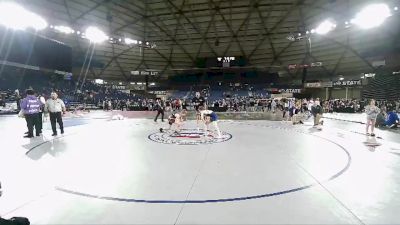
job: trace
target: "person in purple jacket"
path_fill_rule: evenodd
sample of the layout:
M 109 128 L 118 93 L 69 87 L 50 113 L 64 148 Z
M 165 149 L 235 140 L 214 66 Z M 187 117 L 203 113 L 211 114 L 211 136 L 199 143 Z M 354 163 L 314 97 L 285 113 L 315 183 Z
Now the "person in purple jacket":
M 39 113 L 41 108 L 43 104 L 40 101 L 35 95 L 35 93 L 32 89 L 28 89 L 26 92 L 26 96 L 23 100 L 22 98 L 20 105 L 26 119 L 28 128 L 28 134 L 23 137 L 28 138 L 32 138 L 33 136 L 33 129 L 35 126 L 36 136 L 40 136 L 41 131 L 40 128 Z

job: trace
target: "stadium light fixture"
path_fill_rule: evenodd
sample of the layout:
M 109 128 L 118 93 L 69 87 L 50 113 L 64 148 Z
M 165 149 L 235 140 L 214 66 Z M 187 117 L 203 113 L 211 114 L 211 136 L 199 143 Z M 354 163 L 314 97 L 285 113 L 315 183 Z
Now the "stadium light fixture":
M 105 41 L 108 40 L 109 37 L 102 31 L 99 28 L 95 27 L 88 27 L 85 34 L 83 34 L 87 39 L 94 43 L 100 43 Z
M 316 33 L 321 35 L 325 35 L 326 34 L 333 30 L 336 26 L 336 24 L 329 20 L 326 20 L 320 24 L 315 30 Z
M 376 27 L 381 25 L 387 18 L 391 16 L 391 13 L 389 7 L 385 4 L 381 3 L 379 4 L 372 4 L 368 6 L 367 6 L 358 13 L 357 12 L 356 17 L 351 20 L 351 23 L 355 24 L 364 29 L 368 29 Z
M 48 24 L 43 18 L 33 13 L 29 13 L 25 19 L 30 22 L 28 22 L 30 27 L 36 30 L 42 30 L 46 28 L 47 28 Z
M 12 2 L 4 2 L 0 4 L 0 24 L 8 28 L 19 30 L 23 30 L 30 27 L 36 30 L 40 30 L 45 29 L 48 25 L 46 21 L 40 16 L 28 11 L 21 6 Z
M 397 5 L 395 8 L 394 6 L 394 10 L 397 11 L 398 9 Z
M 312 29 L 311 32 L 312 34 L 315 33 L 315 29 Z
M 75 31 L 71 28 L 67 26 L 55 26 L 54 29 L 62 33 L 68 34 L 75 33 Z
M 340 77 L 339 80 L 342 81 L 345 79 L 342 77 Z
M 95 79 L 95 83 L 98 84 L 104 84 L 104 80 L 100 79 Z
M 133 44 L 137 44 L 137 40 L 134 40 L 129 38 L 125 38 L 124 42 L 125 40 L 125 44 L 129 45 Z

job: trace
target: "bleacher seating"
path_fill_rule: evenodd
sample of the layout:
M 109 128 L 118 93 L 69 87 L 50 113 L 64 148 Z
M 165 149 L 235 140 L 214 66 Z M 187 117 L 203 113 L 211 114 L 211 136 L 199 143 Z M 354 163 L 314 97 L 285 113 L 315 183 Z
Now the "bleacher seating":
M 370 80 L 369 84 L 365 87 L 362 94 L 363 98 L 369 99 L 373 98 L 379 100 L 395 100 L 400 99 L 400 75 L 398 74 L 380 74 L 375 76 L 375 78 Z

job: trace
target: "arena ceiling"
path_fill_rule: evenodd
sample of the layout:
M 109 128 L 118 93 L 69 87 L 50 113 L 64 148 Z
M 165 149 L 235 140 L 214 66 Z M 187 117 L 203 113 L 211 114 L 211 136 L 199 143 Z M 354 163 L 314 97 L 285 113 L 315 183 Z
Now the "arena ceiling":
M 96 45 L 91 68 L 88 77 L 93 78 L 113 79 L 130 81 L 135 79 L 130 71 L 145 70 L 159 70 L 159 77 L 165 77 L 178 71 L 196 66 L 196 57 L 245 56 L 252 67 L 265 68 L 289 77 L 300 78 L 302 70 L 288 70 L 288 64 L 304 64 L 314 62 L 322 62 L 323 66 L 309 69 L 309 74 L 318 78 L 334 78 L 339 75 L 350 76 L 357 76 L 361 73 L 372 72 L 376 69 L 371 62 L 370 57 L 379 57 L 389 54 L 399 48 L 398 40 L 400 26 L 398 13 L 387 20 L 383 26 L 369 30 L 362 30 L 355 27 L 345 28 L 344 23 L 352 18 L 366 3 L 374 1 L 355 0 L 149 0 L 16 0 L 28 9 L 43 16 L 51 25 L 64 25 L 83 31 L 90 25 L 95 25 L 112 37 L 127 37 L 157 44 L 155 48 L 143 48 L 136 45 L 113 44 L 106 42 Z M 45 35 L 73 46 L 74 60 L 82 62 L 90 43 L 76 35 L 68 35 L 47 30 Z M 286 38 L 291 35 L 305 34 L 326 19 L 334 19 L 338 25 L 334 31 L 326 35 L 312 35 L 310 46 L 306 38 L 296 41 L 291 41 Z M 399 2 L 394 1 L 380 1 L 392 6 Z M 74 69 L 75 75 L 80 73 L 80 66 L 76 65 Z

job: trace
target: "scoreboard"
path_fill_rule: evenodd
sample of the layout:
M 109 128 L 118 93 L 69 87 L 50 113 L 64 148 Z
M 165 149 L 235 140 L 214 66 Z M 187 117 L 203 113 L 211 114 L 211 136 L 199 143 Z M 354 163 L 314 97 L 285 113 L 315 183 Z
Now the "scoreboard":
M 237 67 L 246 66 L 246 59 L 243 57 L 239 56 L 223 56 L 219 57 L 214 57 L 200 58 L 196 60 L 196 67 L 201 68 L 208 68 L 215 67 L 222 68 Z

